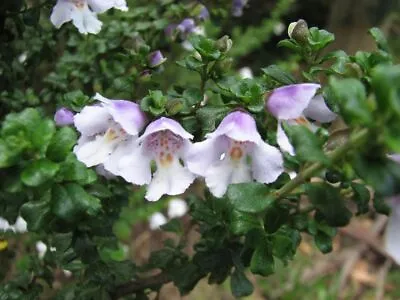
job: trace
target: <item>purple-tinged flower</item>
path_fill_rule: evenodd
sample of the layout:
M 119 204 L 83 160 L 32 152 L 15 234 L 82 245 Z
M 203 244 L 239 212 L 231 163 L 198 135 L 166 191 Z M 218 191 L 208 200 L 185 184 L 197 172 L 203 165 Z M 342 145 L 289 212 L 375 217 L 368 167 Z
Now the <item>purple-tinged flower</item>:
M 264 183 L 269 183 L 274 182 L 283 171 L 283 159 L 280 151 L 276 148 L 264 142 L 257 130 L 256 123 L 252 116 L 244 112 L 237 111 L 229 114 L 224 118 L 216 130 L 206 136 L 206 140 L 193 145 L 192 150 L 189 152 L 187 162 L 189 170 L 198 175 L 205 177 L 206 184 L 214 196 L 219 197 L 224 195 L 229 184 L 234 183 L 239 183 L 250 182 L 254 180 Z
M 232 3 L 232 15 L 235 17 L 241 17 L 243 14 L 243 10 L 246 4 L 247 4 L 247 0 L 233 0 Z
M 181 21 L 181 23 L 175 28 L 185 36 L 193 32 L 196 26 L 195 21 L 194 19 L 190 18 L 185 18 L 185 19 Z
M 114 7 L 115 8 L 124 11 L 128 10 L 125 0 L 58 0 L 53 9 L 50 19 L 53 24 L 56 28 L 60 28 L 66 22 L 72 21 L 75 27 L 77 27 L 80 33 L 85 34 L 89 33 L 96 34 L 101 30 L 102 22 L 98 20 L 96 13 L 102 13 Z
M 143 129 L 147 121 L 145 115 L 140 109 L 138 104 L 124 100 L 111 100 L 104 97 L 97 93 L 94 98 L 102 103 L 99 105 L 87 106 L 73 118 L 75 126 L 81 134 L 77 144 L 74 148 L 74 152 L 79 160 L 84 163 L 87 167 L 103 164 L 105 169 L 115 174 L 116 165 L 122 155 L 130 153 L 132 148 L 136 145 L 139 132 Z
M 64 107 L 57 110 L 54 116 L 54 120 L 57 126 L 64 126 L 73 124 L 74 122 L 74 113 L 66 108 L 65 109 Z
M 308 83 L 303 84 L 296 84 L 285 86 L 275 89 L 269 97 L 266 106 L 269 112 L 278 119 L 277 137 L 277 141 L 281 149 L 292 155 L 295 154 L 294 149 L 290 142 L 281 125 L 282 120 L 286 120 L 289 125 L 298 125 L 300 124 L 307 125 L 313 130 L 312 124 L 307 121 L 306 117 L 322 123 L 331 122 L 336 118 L 336 114 L 331 111 L 327 106 L 322 96 L 319 95 L 315 96 L 315 94 L 320 87 L 320 84 Z
M 198 16 L 199 19 L 203 21 L 207 19 L 209 19 L 210 15 L 208 10 L 207 7 L 203 6 Z
M 157 50 L 149 54 L 148 61 L 149 59 L 149 66 L 150 68 L 154 68 L 159 66 L 164 63 L 167 59 L 162 55 L 161 51 Z
M 183 193 L 195 179 L 195 175 L 190 172 L 185 165 L 187 153 L 193 144 L 189 141 L 193 136 L 189 133 L 177 122 L 169 118 L 161 117 L 148 125 L 144 133 L 139 137 L 137 146 L 131 149 L 131 153 L 123 157 L 118 164 L 118 175 L 123 177 L 127 181 L 139 185 L 149 184 L 145 198 L 151 201 L 157 201 L 163 194 L 174 195 L 178 195 Z M 151 171 L 151 161 L 155 162 L 157 169 L 153 175 Z

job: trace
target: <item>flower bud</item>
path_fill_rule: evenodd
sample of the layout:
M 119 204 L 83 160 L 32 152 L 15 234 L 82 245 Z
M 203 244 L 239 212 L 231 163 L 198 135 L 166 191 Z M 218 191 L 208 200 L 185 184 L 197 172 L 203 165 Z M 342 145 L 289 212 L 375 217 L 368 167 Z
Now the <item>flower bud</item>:
M 74 113 L 71 111 L 63 107 L 56 111 L 54 118 L 55 123 L 59 126 L 63 126 L 70 125 L 74 123 Z
M 243 15 L 243 11 L 245 4 L 246 6 L 247 0 L 233 0 L 232 3 L 232 15 L 235 17 L 240 17 Z
M 307 23 L 302 19 L 300 19 L 296 22 L 293 22 L 289 24 L 288 29 L 288 34 L 291 39 L 293 39 L 301 44 L 303 44 L 307 42 L 309 34 L 309 31 Z
M 201 21 L 205 21 L 203 20 L 209 19 L 210 15 L 208 9 L 204 6 L 203 6 L 198 16 L 198 17 Z
M 161 51 L 157 50 L 149 54 L 148 58 L 149 62 L 149 66 L 150 68 L 154 68 L 159 66 L 165 62 L 166 60 L 166 58 L 162 55 Z
M 171 99 L 173 100 L 169 100 L 166 104 L 166 109 L 169 115 L 174 115 L 180 112 L 184 107 L 183 102 L 178 99 Z
M 196 26 L 194 19 L 190 18 L 185 18 L 177 27 L 176 29 L 181 32 L 181 33 L 186 34 L 192 33 Z
M 232 47 L 233 42 L 232 41 L 229 37 L 230 36 L 225 35 L 224 36 L 217 40 L 216 43 L 216 47 L 222 52 L 228 52 Z

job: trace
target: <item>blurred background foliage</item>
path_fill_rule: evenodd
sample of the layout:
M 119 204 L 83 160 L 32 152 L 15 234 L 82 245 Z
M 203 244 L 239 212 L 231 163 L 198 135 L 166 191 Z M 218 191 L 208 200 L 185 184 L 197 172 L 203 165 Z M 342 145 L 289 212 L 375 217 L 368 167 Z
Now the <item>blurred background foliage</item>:
M 183 39 L 179 36 L 173 39 L 164 32 L 169 24 L 178 23 L 186 17 L 191 16 L 204 28 L 207 36 L 217 38 L 228 34 L 235 44 L 231 51 L 232 65 L 222 66 L 231 74 L 237 74 L 241 67 L 250 67 L 256 76 L 261 74 L 261 68 L 271 64 L 276 64 L 291 72 L 300 73 L 301 67 L 300 58 L 284 48 L 279 48 L 275 45 L 287 35 L 287 24 L 300 18 L 306 20 L 309 25 L 327 29 L 335 34 L 337 40 L 332 47 L 354 54 L 358 50 L 374 50 L 375 44 L 367 32 L 370 27 L 379 26 L 387 37 L 396 63 L 400 57 L 400 5 L 398 0 L 337 0 L 333 1 L 311 0 L 249 0 L 242 17 L 232 17 L 230 13 L 231 1 L 203 0 L 198 3 L 191 1 L 160 0 L 156 1 L 128 0 L 129 12 L 121 12 L 113 10 L 98 17 L 104 22 L 102 31 L 97 35 L 82 36 L 70 22 L 57 31 L 50 22 L 49 18 L 54 1 L 42 0 L 5 0 L 0 3 L 0 114 L 2 121 L 7 113 L 21 111 L 27 107 L 37 107 L 51 118 L 57 107 L 66 106 L 76 111 L 93 100 L 87 97 L 99 92 L 111 98 L 138 99 L 144 97 L 149 89 L 166 90 L 173 85 L 199 87 L 199 75 L 178 66 L 175 62 L 183 58 L 187 52 L 182 46 Z M 130 195 L 126 208 L 122 212 L 108 211 L 113 218 L 110 222 L 116 221 L 113 230 L 118 239 L 128 243 L 135 236 L 130 254 L 138 262 L 147 260 L 150 250 L 157 248 L 160 233 L 149 233 L 146 220 L 153 213 L 166 207 L 167 200 L 145 205 L 141 203 L 140 191 L 135 191 L 137 196 Z M 301 256 L 296 264 L 291 265 L 291 273 L 283 265 L 273 277 L 267 279 L 251 278 L 256 284 L 256 293 L 248 299 L 305 299 L 311 294 L 300 277 L 292 274 L 304 274 L 306 268 L 315 265 L 319 256 L 307 249 L 307 240 L 300 250 Z M 34 251 L 32 244 L 42 237 L 33 235 L 20 242 L 10 240 L 10 248 L 17 244 L 19 250 L 17 254 L 8 250 L 0 252 L 2 264 L 10 269 L 28 269 L 39 270 L 46 275 L 49 270 L 40 266 L 39 260 L 24 257 L 25 253 Z M 315 299 L 336 299 L 339 292 L 334 272 L 322 272 L 312 281 Z M 105 180 L 98 178 L 95 186 L 90 186 L 100 199 L 109 190 L 113 191 L 114 201 L 126 201 L 127 190 L 117 182 L 106 184 Z M 162 70 L 149 68 L 147 54 L 155 50 L 161 50 L 168 58 Z M 221 291 L 215 291 L 216 287 L 210 287 L 212 294 L 209 299 L 229 299 L 226 284 Z M 200 2 L 210 10 L 211 19 L 203 21 L 198 19 Z M 204 299 L 205 285 L 200 285 L 191 294 L 192 299 Z M 389 284 L 396 285 L 400 279 L 399 271 L 393 271 L 389 278 Z M 354 298 L 360 290 L 352 284 L 345 295 Z M 90 174 L 85 174 L 80 180 L 84 185 L 93 183 L 96 179 L 89 180 Z M 106 251 L 101 255 L 118 257 L 121 253 L 119 248 L 111 253 Z M 62 165 L 75 164 L 75 160 L 63 156 Z M 17 266 L 8 266 L 9 260 L 19 255 Z M 60 273 L 55 277 L 64 284 L 70 280 Z M 1 279 L 10 279 L 6 268 L 2 268 Z M 10 221 L 14 221 L 18 212 L 9 213 Z M 174 292 L 169 292 L 165 299 L 173 299 Z M 332 283 L 333 288 L 326 290 L 327 282 Z M 395 289 L 392 299 L 400 297 Z M 101 185 L 108 185 L 106 190 L 101 189 Z

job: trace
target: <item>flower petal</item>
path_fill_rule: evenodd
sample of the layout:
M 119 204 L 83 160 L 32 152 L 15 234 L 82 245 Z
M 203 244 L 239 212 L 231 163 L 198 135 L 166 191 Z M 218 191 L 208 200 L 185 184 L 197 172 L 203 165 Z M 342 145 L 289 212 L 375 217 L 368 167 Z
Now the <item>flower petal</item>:
M 102 22 L 98 20 L 98 19 L 95 13 L 89 10 L 88 6 L 85 4 L 82 8 L 78 8 L 73 10 L 71 14 L 72 21 L 75 27 L 77 27 L 79 31 L 81 34 L 85 34 L 89 33 L 96 34 L 100 32 L 102 26 Z
M 206 184 L 212 194 L 216 197 L 222 197 L 225 193 L 227 189 L 229 184 L 231 183 L 231 179 L 233 170 L 233 165 L 226 158 L 213 164 L 206 170 L 205 179 Z
M 74 116 L 74 123 L 76 128 L 82 135 L 91 136 L 99 133 L 104 132 L 108 129 L 109 125 L 109 121 L 111 117 L 108 111 L 104 107 L 98 106 L 86 106 L 82 111 Z
M 128 9 L 127 5 L 125 0 L 87 0 L 89 7 L 90 5 L 91 10 L 97 13 L 102 13 L 112 8 L 115 8 L 123 11 L 127 11 Z
M 264 142 L 262 142 L 254 147 L 252 154 L 252 166 L 253 176 L 256 181 L 263 183 L 271 183 L 275 181 L 284 170 L 283 163 L 283 159 L 282 155 L 278 149 Z
M 140 136 L 139 141 L 143 141 L 145 138 L 153 133 L 165 130 L 169 130 L 173 133 L 183 138 L 184 139 L 192 139 L 194 135 L 192 135 L 188 132 L 176 121 L 169 118 L 163 117 L 160 118 L 150 123 L 147 127 L 144 133 Z
M 290 155 L 294 156 L 295 154 L 295 150 L 293 146 L 290 142 L 288 137 L 283 129 L 280 121 L 278 121 L 277 134 L 276 139 L 277 137 L 277 142 L 281 150 L 288 152 Z
M 268 100 L 266 105 L 269 112 L 277 118 L 286 120 L 291 119 L 295 119 L 301 116 L 305 108 L 306 108 L 318 89 L 320 88 L 320 84 L 307 83 L 303 84 L 297 84 L 289 85 L 278 88 L 273 91 Z
M 154 230 L 159 229 L 159 227 L 167 223 L 167 219 L 166 218 L 162 213 L 158 212 L 157 212 L 153 214 L 152 214 L 149 219 L 149 225 L 150 229 Z
M 195 179 L 195 175 L 191 173 L 188 169 L 180 164 L 178 160 L 175 160 L 170 166 L 165 168 L 161 167 L 154 173 L 153 178 L 148 188 L 145 198 L 150 201 L 156 201 L 160 199 L 162 195 L 166 194 L 171 195 L 178 195 L 184 193 L 185 191 Z
M 112 152 L 114 148 L 114 143 L 105 141 L 104 136 L 99 135 L 94 138 L 90 138 L 83 136 L 78 140 L 78 144 L 75 146 L 73 151 L 77 157 L 78 160 L 84 163 L 87 167 L 91 167 L 99 164 L 103 164 L 107 159 Z
M 126 140 L 119 142 L 113 151 L 108 158 L 104 163 L 104 169 L 109 172 L 115 175 L 118 175 L 119 171 L 119 167 L 121 159 L 122 159 L 128 155 L 131 155 L 133 149 L 137 148 L 137 137 L 133 136 L 131 136 Z
M 248 141 L 252 142 L 257 143 L 262 140 L 260 135 L 258 132 L 255 121 L 252 116 L 247 113 L 239 111 L 235 111 L 227 115 L 222 121 L 218 127 L 215 131 L 207 135 L 207 138 L 214 138 L 223 135 L 225 135 L 234 140 L 239 141 Z
M 140 109 L 139 105 L 133 102 L 125 100 L 113 100 L 106 98 L 102 96 L 98 93 L 93 98 L 102 102 L 104 107 L 106 108 L 116 122 L 120 124 L 123 129 L 128 133 L 132 135 L 138 135 L 139 133 L 144 127 L 147 122 L 146 116 Z
M 188 206 L 186 202 L 182 199 L 178 198 L 173 198 L 175 199 L 171 199 L 168 204 L 168 209 L 167 214 L 169 218 L 179 218 L 185 215 L 188 211 Z
M 142 146 L 138 146 L 133 148 L 131 154 L 127 155 L 123 157 L 119 160 L 115 174 L 123 177 L 127 181 L 139 185 L 149 184 L 151 181 L 151 170 L 150 163 L 152 159 L 150 156 L 146 155 L 147 154 Z
M 337 116 L 338 115 L 333 112 L 332 112 L 326 104 L 324 98 L 320 95 L 316 95 L 318 96 L 313 97 L 310 102 L 309 104 L 304 111 L 304 115 L 309 118 L 322 123 L 328 123 L 333 121 Z
M 186 162 L 189 170 L 197 175 L 204 176 L 209 166 L 215 162 L 219 161 L 221 156 L 225 151 L 228 147 L 226 139 L 222 137 L 215 138 L 210 138 L 204 141 L 195 143 L 192 146 L 187 156 Z
M 72 12 L 76 9 L 75 5 L 71 2 L 66 0 L 58 0 L 56 4 L 53 8 L 50 18 L 50 19 L 52 23 L 56 28 L 60 28 L 64 23 L 71 21 L 72 17 Z

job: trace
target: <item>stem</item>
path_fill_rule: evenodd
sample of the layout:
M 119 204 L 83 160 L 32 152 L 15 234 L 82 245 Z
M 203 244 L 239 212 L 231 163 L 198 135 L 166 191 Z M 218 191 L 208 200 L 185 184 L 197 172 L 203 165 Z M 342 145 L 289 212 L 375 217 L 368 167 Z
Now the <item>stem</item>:
M 303 171 L 298 174 L 295 178 L 284 185 L 279 190 L 275 192 L 276 199 L 280 199 L 286 196 L 296 188 L 317 173 L 325 168 L 324 164 L 320 163 L 314 163 Z M 346 155 L 349 150 L 360 145 L 370 132 L 365 128 L 358 131 L 351 135 L 347 143 L 339 147 L 333 151 L 327 154 L 328 158 L 333 162 L 337 161 L 345 155 Z
M 148 288 L 155 287 L 170 282 L 171 280 L 166 274 L 162 273 L 151 277 L 139 279 L 140 280 L 130 282 L 117 286 L 114 291 L 111 295 L 111 299 L 115 300 L 127 295 L 128 295 L 143 291 Z

